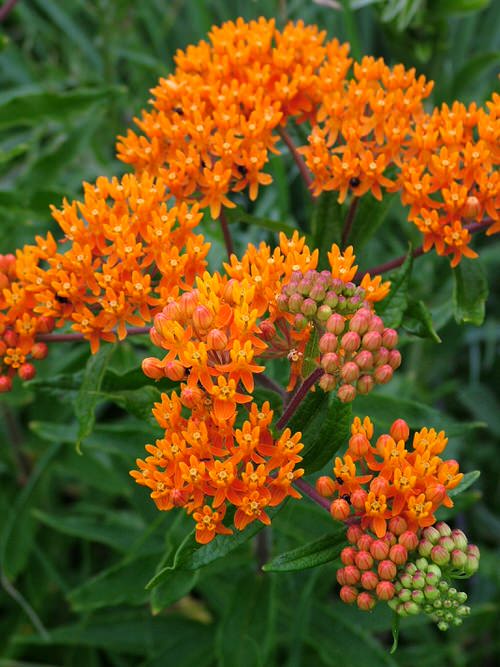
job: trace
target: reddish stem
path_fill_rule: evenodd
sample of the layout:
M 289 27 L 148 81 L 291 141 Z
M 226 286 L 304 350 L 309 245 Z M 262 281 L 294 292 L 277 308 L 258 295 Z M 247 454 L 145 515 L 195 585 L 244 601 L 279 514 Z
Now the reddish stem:
M 227 219 L 225 214 L 222 208 L 219 215 L 219 219 L 228 256 L 229 260 L 234 253 L 234 247 Z
M 309 171 L 302 157 L 298 152 L 296 147 L 291 138 L 284 128 L 280 128 L 279 131 L 280 135 L 287 146 L 291 154 L 308 189 L 311 190 L 312 184 L 312 179 Z
M 37 342 L 48 342 L 52 343 L 57 342 L 77 342 L 87 340 L 82 334 L 77 333 L 71 334 L 72 333 L 64 334 L 51 333 L 49 334 L 39 334 L 35 337 Z M 131 327 L 127 329 L 127 336 L 148 334 L 151 329 L 151 325 L 146 327 Z
M 14 8 L 18 1 L 19 0 L 7 0 L 4 4 L 0 9 L 0 22 L 3 22 L 8 16 Z
M 294 485 L 310 498 L 316 503 L 325 509 L 329 511 L 331 503 L 328 499 L 321 496 L 316 490 L 316 489 L 301 478 L 294 481 Z
M 277 429 L 283 429 L 295 412 L 313 385 L 321 378 L 324 373 L 323 368 L 316 368 L 303 382 L 288 404 L 282 415 L 276 424 Z
M 345 248 L 350 234 L 357 210 L 359 204 L 360 198 L 355 196 L 354 195 L 350 204 L 344 225 L 341 242 L 343 248 Z

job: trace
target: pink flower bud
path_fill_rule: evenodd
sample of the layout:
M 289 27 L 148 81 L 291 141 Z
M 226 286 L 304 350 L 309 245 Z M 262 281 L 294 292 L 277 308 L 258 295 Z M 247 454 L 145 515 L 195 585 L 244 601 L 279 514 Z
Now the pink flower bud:
M 301 313 L 297 313 L 295 316 L 294 321 L 294 325 L 293 323 L 294 328 L 300 331 L 304 330 L 307 326 L 309 322 L 309 321 L 306 316 Z
M 158 347 L 163 347 L 167 347 L 166 343 L 164 346 L 164 340 L 161 335 L 157 332 L 155 328 L 151 328 L 149 333 L 150 337 L 151 340 L 154 345 Z
M 327 476 L 320 476 L 316 481 L 315 486 L 317 491 L 321 496 L 326 498 L 331 497 L 334 493 L 336 489 L 336 485 L 333 479 Z
M 362 370 L 370 370 L 373 366 L 373 357 L 372 353 L 368 350 L 361 350 L 354 359 L 354 361 L 358 367 Z
M 346 585 L 353 585 L 357 584 L 360 580 L 361 576 L 360 570 L 356 566 L 352 565 L 349 565 L 344 567 L 344 577 Z
M 355 565 L 355 558 L 358 552 L 355 548 L 351 546 L 352 547 L 345 547 L 342 551 L 340 556 L 341 560 L 344 565 Z
M 343 384 L 345 385 L 340 386 L 337 392 L 337 396 L 341 402 L 346 403 L 353 401 L 356 395 L 356 389 L 353 385 L 347 384 Z
M 330 333 L 332 333 L 336 335 L 340 335 L 344 330 L 345 324 L 345 318 L 341 315 L 337 313 L 333 313 L 328 319 L 326 323 L 326 330 Z
M 476 219 L 480 216 L 481 208 L 481 204 L 478 198 L 473 195 L 468 196 L 464 205 L 462 213 L 463 217 L 467 220 L 472 220 Z
M 358 596 L 358 592 L 356 588 L 352 586 L 348 586 L 344 585 L 341 589 L 339 594 L 342 601 L 347 604 L 353 604 L 356 600 Z
M 376 589 L 377 585 L 379 584 L 379 580 L 376 574 L 372 570 L 367 570 L 362 573 L 360 582 L 362 587 L 367 590 L 372 590 Z
M 480 551 L 476 544 L 468 544 L 467 549 L 467 554 L 476 557 L 478 560 L 480 557 Z
M 380 317 L 376 315 L 372 315 L 370 326 L 370 330 L 379 332 L 381 335 L 385 329 L 383 321 Z
M 192 409 L 202 401 L 204 397 L 202 390 L 195 386 L 191 387 L 184 385 L 181 390 L 180 399 L 183 405 L 188 408 Z
M 357 542 L 363 533 L 363 532 L 359 526 L 360 525 L 351 525 L 347 530 L 347 537 L 348 541 L 352 544 L 357 544 Z
M 389 553 L 390 547 L 388 543 L 381 539 L 376 539 L 378 540 L 374 540 L 370 546 L 370 552 L 375 559 L 380 561 L 386 559 Z
M 450 552 L 455 548 L 455 544 L 451 536 L 447 536 L 445 537 L 441 537 L 438 541 L 438 545 L 443 546 L 446 550 Z
M 408 530 L 399 535 L 398 540 L 399 544 L 403 545 L 409 552 L 417 548 L 419 540 L 417 534 L 414 532 Z
M 403 517 L 399 516 L 394 516 L 396 517 L 391 518 L 388 526 L 389 530 L 397 536 L 401 535 L 403 533 L 407 530 L 407 522 Z
M 175 382 L 183 379 L 185 374 L 185 369 L 183 365 L 178 361 L 174 360 L 172 361 L 165 362 L 164 367 L 164 375 L 169 379 Z
M 290 296 L 288 303 L 288 308 L 291 313 L 298 313 L 301 311 L 301 307 L 303 302 L 303 298 L 300 294 L 296 293 Z
M 366 308 L 362 308 L 356 312 L 349 322 L 349 329 L 356 332 L 361 335 L 362 335 L 368 331 L 372 317 L 372 314 L 370 310 Z
M 155 380 L 158 380 L 165 377 L 164 371 L 163 364 L 159 359 L 152 357 L 146 358 L 142 361 L 142 369 L 144 374 L 149 377 Z
M 180 313 L 181 317 L 186 320 L 190 319 L 195 309 L 198 304 L 198 296 L 197 291 L 183 293 L 179 300 Z
M 281 311 L 288 311 L 288 297 L 286 294 L 282 293 L 276 296 L 276 302 L 277 308 Z
M 391 350 L 397 346 L 398 340 L 398 334 L 396 330 L 387 328 L 389 329 L 384 329 L 382 336 L 382 345 L 388 349 Z
M 471 576 L 478 570 L 479 564 L 479 559 L 474 556 L 470 555 L 467 555 L 467 561 L 466 565 L 464 569 L 465 573 L 470 577 Z
M 390 352 L 387 348 L 382 347 L 373 354 L 374 362 L 376 367 L 384 365 L 388 363 Z
M 370 449 L 370 444 L 367 438 L 364 434 L 360 433 L 355 433 L 349 440 L 349 453 L 353 455 L 358 459 L 363 457 Z
M 332 310 L 330 306 L 325 304 L 322 304 L 318 309 L 316 315 L 317 319 L 322 322 L 326 322 L 332 314 Z
M 345 568 L 341 568 L 337 570 L 336 575 L 337 582 L 342 586 L 346 584 L 345 577 Z
M 368 394 L 373 388 L 375 384 L 373 378 L 369 375 L 362 375 L 358 380 L 356 386 L 359 394 L 364 395 Z
M 422 537 L 429 540 L 433 545 L 437 543 L 441 535 L 437 529 L 433 526 L 430 526 L 425 528 L 422 532 Z
M 390 548 L 389 557 L 395 564 L 400 566 L 406 563 L 408 557 L 408 553 L 406 548 L 401 544 L 395 544 Z
M 17 334 L 12 330 L 8 329 L 3 335 L 4 342 L 6 343 L 7 347 L 13 348 L 17 346 L 18 338 Z
M 359 550 L 361 550 L 368 551 L 373 541 L 373 537 L 367 533 L 362 533 L 359 537 L 357 541 L 357 546 Z
M 326 332 L 320 339 L 319 342 L 319 352 L 322 354 L 330 353 L 334 353 L 337 349 L 338 345 L 338 340 L 336 335 L 331 333 Z
M 322 356 L 320 362 L 321 366 L 325 371 L 327 373 L 331 373 L 335 372 L 338 368 L 339 362 L 339 358 L 337 354 L 333 352 L 328 352 Z
M 390 600 L 394 597 L 395 593 L 395 588 L 393 583 L 389 581 L 382 581 L 377 584 L 376 590 L 376 594 L 379 600 L 386 601 Z
M 357 598 L 357 605 L 359 609 L 365 611 L 369 611 L 373 609 L 376 603 L 375 598 L 367 592 L 361 592 Z
M 449 563 L 450 559 L 450 552 L 444 547 L 438 544 L 433 547 L 430 555 L 433 562 L 439 566 L 443 566 Z
M 162 338 L 167 337 L 172 328 L 172 320 L 166 317 L 166 315 L 162 312 L 157 314 L 154 318 L 154 328 L 157 334 Z
M 429 557 L 432 550 L 433 546 L 432 542 L 428 539 L 424 538 L 420 540 L 418 547 L 418 552 L 420 556 L 427 558 Z
M 310 317 L 314 316 L 317 310 L 317 305 L 313 298 L 306 298 L 302 304 L 301 311 L 306 317 Z
M 212 350 L 221 351 L 227 349 L 228 344 L 228 340 L 227 336 L 223 330 L 219 329 L 211 329 L 207 335 L 207 344 L 208 348 Z M 262 330 L 262 324 L 261 327 Z
M 397 543 L 397 539 L 395 535 L 391 532 L 389 531 L 388 530 L 382 539 L 387 542 L 390 546 L 392 546 Z
M 452 532 L 451 528 L 446 522 L 442 521 L 440 521 L 434 525 L 434 528 L 439 532 L 441 537 L 447 537 L 451 536 Z
M 337 380 L 335 376 L 331 374 L 324 373 L 320 379 L 318 384 L 323 391 L 328 392 L 332 391 L 337 386 Z
M 48 333 L 52 332 L 55 326 L 55 321 L 53 317 L 49 316 L 41 316 L 37 322 L 37 333 Z
M 26 381 L 30 380 L 34 378 L 36 374 L 36 370 L 33 364 L 29 363 L 23 363 L 18 369 L 18 374 L 22 381 Z
M 397 419 L 392 425 L 389 432 L 391 436 L 397 442 L 401 440 L 405 442 L 409 439 L 410 430 L 408 424 L 402 419 Z
M 173 300 L 166 304 L 162 311 L 163 315 L 169 320 L 180 321 L 182 318 L 182 313 L 181 309 L 179 305 L 176 301 Z
M 359 378 L 360 371 L 356 363 L 352 362 L 347 362 L 342 366 L 341 373 L 342 378 L 345 382 L 350 384 L 355 382 Z
M 462 531 L 458 529 L 454 529 L 451 534 L 455 547 L 464 551 L 466 550 L 468 545 L 468 541 L 466 535 Z
M 467 564 L 467 555 L 462 550 L 458 549 L 453 549 L 450 558 L 451 564 L 454 568 L 459 569 L 464 569 Z
M 385 384 L 389 382 L 392 378 L 393 374 L 393 369 L 388 365 L 384 365 L 375 369 L 373 376 L 376 383 L 379 384 Z
M 389 352 L 388 361 L 388 365 L 394 370 L 395 370 L 400 367 L 402 359 L 401 354 L 398 350 L 392 350 Z
M 12 381 L 10 377 L 6 375 L 0 375 L 0 393 L 4 393 L 8 392 L 12 390 Z
M 356 351 L 359 347 L 361 342 L 360 336 L 356 332 L 350 331 L 342 336 L 341 343 L 341 347 L 347 352 L 352 352 Z
M 41 342 L 37 342 L 32 346 L 31 351 L 31 355 L 34 359 L 41 360 L 47 357 L 48 351 L 48 347 L 45 343 Z
M 383 560 L 379 562 L 378 568 L 378 574 L 380 579 L 387 580 L 393 580 L 397 573 L 397 568 L 395 563 L 391 560 Z
M 386 495 L 389 488 L 389 484 L 386 478 L 381 476 L 377 476 L 371 481 L 370 486 L 370 491 L 374 493 L 377 496 Z
M 382 338 L 381 334 L 375 331 L 369 331 L 365 333 L 362 339 L 362 348 L 373 352 L 377 350 L 381 347 L 382 342 Z
M 330 512 L 333 518 L 337 520 L 342 521 L 346 519 L 351 514 L 351 509 L 349 505 L 346 500 L 342 499 L 336 499 L 331 503 L 330 508 Z
M 261 333 L 261 338 L 265 341 L 269 341 L 273 339 L 276 335 L 276 327 L 271 321 L 267 320 L 263 320 L 259 326 Z
M 367 496 L 367 492 L 362 489 L 356 489 L 351 495 L 351 504 L 355 510 L 364 510 Z
M 370 551 L 362 550 L 357 553 L 355 557 L 355 563 L 360 570 L 370 570 L 373 564 L 373 558 L 369 552 Z

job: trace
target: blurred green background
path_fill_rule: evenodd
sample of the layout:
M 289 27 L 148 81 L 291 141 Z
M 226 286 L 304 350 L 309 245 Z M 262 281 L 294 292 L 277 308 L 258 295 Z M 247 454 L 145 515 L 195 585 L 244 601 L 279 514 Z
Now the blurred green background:
M 430 308 L 441 343 L 403 335 L 404 366 L 366 409 L 378 410 L 378 426 L 408 414 L 386 414 L 388 406 L 409 410 L 413 426 L 446 427 L 450 433 L 450 456 L 459 458 L 464 471 L 482 469 L 480 481 L 460 498 L 452 520 L 482 547 L 481 573 L 466 584 L 473 612 L 460 629 L 443 635 L 420 618 L 402 623 L 402 637 L 397 655 L 390 657 L 390 615 L 384 608 L 365 615 L 338 602 L 335 591 L 335 569 L 332 564 L 296 574 L 267 574 L 256 579 L 254 546 L 250 542 L 199 572 L 183 571 L 153 594 L 143 590 L 163 556 L 167 557 L 188 531 L 189 522 L 172 515 L 159 515 L 144 491 L 127 476 L 145 442 L 158 436 L 148 412 L 159 391 L 138 370 L 148 343 L 129 342 L 112 351 L 97 408 L 97 422 L 79 457 L 74 448 L 78 427 L 74 406 L 81 398 L 82 368 L 88 357 L 87 345 L 54 349 L 34 382 L 0 399 L 0 667 L 28 665 L 125 666 L 317 666 L 398 665 L 405 667 L 496 665 L 500 657 L 500 636 L 498 632 L 500 519 L 499 403 L 494 380 L 500 376 L 498 353 L 500 330 L 498 293 L 489 293 L 484 326 L 456 325 L 452 307 L 453 281 L 448 261 L 430 254 L 420 259 L 410 290 Z M 353 55 L 383 56 L 389 64 L 401 62 L 436 81 L 431 103 L 484 101 L 498 85 L 500 54 L 500 2 L 481 0 L 356 0 L 337 2 L 250 0 L 19 0 L 0 27 L 0 252 L 11 252 L 54 226 L 47 207 L 81 195 L 81 182 L 125 171 L 114 155 L 115 139 L 147 103 L 149 89 L 172 68 L 174 51 L 204 38 L 212 24 L 235 18 L 275 17 L 280 27 L 288 20 L 315 22 L 332 37 L 351 41 Z M 304 189 L 288 187 L 294 168 L 287 158 L 270 161 L 276 186 L 263 190 L 252 212 L 307 230 L 310 209 Z M 318 537 L 332 528 L 328 515 L 305 502 L 288 504 L 275 520 L 266 546 L 273 555 Z M 362 269 L 406 252 L 408 240 L 419 243 L 419 234 L 404 221 L 404 211 L 393 206 L 389 222 L 358 253 Z M 499 243 L 493 238 L 477 241 L 484 272 L 492 287 L 499 268 Z M 234 225 L 237 247 L 263 237 L 259 229 Z M 217 252 L 221 246 L 218 229 L 211 226 L 204 230 Z

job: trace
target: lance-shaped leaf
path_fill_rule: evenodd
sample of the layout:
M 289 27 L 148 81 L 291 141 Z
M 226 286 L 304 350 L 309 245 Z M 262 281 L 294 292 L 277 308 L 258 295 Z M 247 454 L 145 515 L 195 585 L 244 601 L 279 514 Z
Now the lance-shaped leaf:
M 453 274 L 455 282 L 454 285 L 453 297 L 454 313 L 457 323 L 462 324 L 467 323 L 479 326 L 484 322 L 485 304 L 488 294 L 488 286 L 484 268 L 479 259 L 471 260 L 462 257 L 460 264 L 454 269 Z
M 398 270 L 388 275 L 391 281 L 391 288 L 388 296 L 377 306 L 377 313 L 382 316 L 386 327 L 397 328 L 402 324 L 404 314 L 408 306 L 408 291 L 413 263 L 413 257 L 411 247 L 404 262 Z
M 262 569 L 266 571 L 282 572 L 287 571 L 302 570 L 318 566 L 336 559 L 347 544 L 344 526 L 339 526 L 335 532 L 324 536 L 316 540 L 281 554 L 272 559 L 269 563 L 265 564 Z
M 352 411 L 351 404 L 343 403 L 332 393 L 323 397 L 326 410 L 322 409 L 315 419 L 311 420 L 307 432 L 303 432 L 302 439 L 304 446 L 302 453 L 303 459 L 301 464 L 308 474 L 322 468 L 347 441 L 350 433 L 350 428 Z M 315 393 L 323 393 L 318 388 Z

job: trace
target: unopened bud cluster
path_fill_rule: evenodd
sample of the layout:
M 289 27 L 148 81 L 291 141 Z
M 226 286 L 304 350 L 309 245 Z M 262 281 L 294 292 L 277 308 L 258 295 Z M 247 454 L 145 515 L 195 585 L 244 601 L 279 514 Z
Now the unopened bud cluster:
M 13 254 L 0 255 L 0 311 L 8 307 L 15 316 L 15 320 L 13 324 L 0 312 L 0 394 L 12 390 L 12 380 L 17 374 L 22 381 L 33 379 L 37 371 L 31 361 L 45 358 L 48 351 L 47 344 L 40 342 L 35 342 L 35 334 L 40 333 L 49 333 L 54 327 L 54 321 L 52 317 L 30 315 L 29 312 L 34 304 L 33 296 L 26 292 L 15 289 L 14 285 L 16 278 L 16 258 Z
M 337 581 L 341 585 L 340 594 L 341 599 L 348 604 L 356 603 L 361 610 L 368 611 L 372 609 L 379 600 L 386 601 L 392 600 L 396 593 L 395 583 L 399 570 L 406 564 L 410 553 L 416 549 L 418 542 L 418 538 L 415 532 L 399 529 L 404 527 L 397 521 L 393 521 L 383 538 L 377 538 L 368 531 L 364 531 L 357 525 L 350 526 L 347 532 L 347 537 L 351 545 L 342 550 L 341 559 L 344 566 L 337 571 Z
M 479 548 L 473 544 L 469 544 L 466 536 L 461 530 L 457 529 L 452 530 L 449 525 L 444 522 L 440 522 L 423 530 L 418 546 L 418 552 L 420 556 L 439 566 L 445 575 L 454 578 L 467 578 L 475 574 L 479 566 Z
M 295 271 L 277 299 L 279 310 L 294 314 L 293 326 L 300 331 L 311 325 L 319 332 L 318 352 L 319 364 L 325 372 L 319 383 L 322 389 L 329 392 L 336 389 L 339 399 L 344 402 L 353 401 L 356 395 L 369 393 L 375 385 L 388 383 L 401 363 L 401 355 L 395 348 L 398 342 L 397 331 L 385 327 L 382 319 L 373 312 L 365 298 L 365 290 L 353 283 L 334 278 L 329 271 L 318 272 L 311 270 L 304 273 Z

